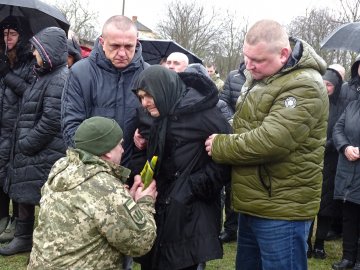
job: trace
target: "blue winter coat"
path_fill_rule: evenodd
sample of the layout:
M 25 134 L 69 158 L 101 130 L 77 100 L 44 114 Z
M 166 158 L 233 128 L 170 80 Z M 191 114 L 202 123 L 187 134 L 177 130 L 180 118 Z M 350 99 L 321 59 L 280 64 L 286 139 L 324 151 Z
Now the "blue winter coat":
M 123 166 L 127 164 L 131 155 L 133 144 L 133 137 L 136 127 L 136 110 L 140 105 L 139 101 L 132 91 L 133 85 L 140 72 L 148 66 L 144 61 L 142 57 L 142 47 L 138 42 L 134 57 L 129 65 L 123 69 L 117 69 L 112 64 L 105 56 L 102 46 L 97 39 L 94 48 L 89 57 L 79 61 L 71 67 L 69 77 L 63 92 L 62 103 L 62 127 L 64 139 L 68 146 L 74 146 L 73 137 L 77 128 L 83 120 L 95 116 L 102 116 L 115 119 L 124 131 L 124 146 L 125 152 L 122 161 Z

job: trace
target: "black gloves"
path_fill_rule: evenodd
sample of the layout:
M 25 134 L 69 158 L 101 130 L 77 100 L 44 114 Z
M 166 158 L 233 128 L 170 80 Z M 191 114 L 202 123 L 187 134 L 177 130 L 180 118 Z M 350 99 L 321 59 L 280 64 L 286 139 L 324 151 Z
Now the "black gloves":
M 6 74 L 10 71 L 9 60 L 7 56 L 2 54 L 0 54 L 0 75 L 1 77 L 5 77 Z

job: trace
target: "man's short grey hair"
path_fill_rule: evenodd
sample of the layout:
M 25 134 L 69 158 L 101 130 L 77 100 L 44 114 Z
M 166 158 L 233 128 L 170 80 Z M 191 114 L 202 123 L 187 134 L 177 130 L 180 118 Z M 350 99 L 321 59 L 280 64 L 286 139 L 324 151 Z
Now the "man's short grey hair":
M 137 28 L 134 22 L 129 18 L 125 16 L 119 15 L 115 15 L 111 17 L 104 23 L 102 30 L 102 36 L 106 35 L 108 26 L 111 25 L 118 29 L 122 31 L 127 31 L 131 29 L 131 28 L 135 30 L 137 33 Z

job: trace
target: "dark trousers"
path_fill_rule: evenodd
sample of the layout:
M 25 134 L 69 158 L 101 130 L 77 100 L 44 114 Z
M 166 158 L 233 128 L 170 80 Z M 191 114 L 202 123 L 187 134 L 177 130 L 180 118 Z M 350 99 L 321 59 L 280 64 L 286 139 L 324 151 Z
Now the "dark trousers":
M 224 231 L 225 231 L 231 234 L 233 233 L 237 234 L 238 224 L 238 217 L 239 219 L 238 213 L 233 211 L 231 208 L 231 183 L 228 183 L 225 187 L 225 192 L 224 196 L 225 196 L 224 202 L 225 212 Z
M 343 203 L 343 259 L 354 261 L 356 260 L 356 256 L 360 262 L 360 252 L 358 244 L 359 239 L 360 235 L 360 205 L 354 203 L 348 202 Z
M 0 218 L 6 217 L 9 216 L 9 213 L 10 199 L 7 193 L 6 194 L 0 186 Z M 18 207 L 16 202 L 12 202 L 13 204 L 13 217 L 17 217 L 18 215 Z
M 18 203 L 18 219 L 22 221 L 33 221 L 35 218 L 35 205 L 30 204 Z

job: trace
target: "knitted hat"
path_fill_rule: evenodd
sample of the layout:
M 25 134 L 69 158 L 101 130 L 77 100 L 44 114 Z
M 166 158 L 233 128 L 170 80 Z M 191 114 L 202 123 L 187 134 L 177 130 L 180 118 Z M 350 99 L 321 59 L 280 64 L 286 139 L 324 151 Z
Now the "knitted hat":
M 0 24 L 1 30 L 8 29 L 12 29 L 18 32 L 19 34 L 20 27 L 18 19 L 14 16 L 9 16 L 0 22 Z
M 76 148 L 83 150 L 97 156 L 100 156 L 111 151 L 121 140 L 123 138 L 123 134 L 122 130 L 115 120 L 103 117 L 96 116 L 91 118 L 84 120 L 79 126 L 75 133 L 74 138 Z

